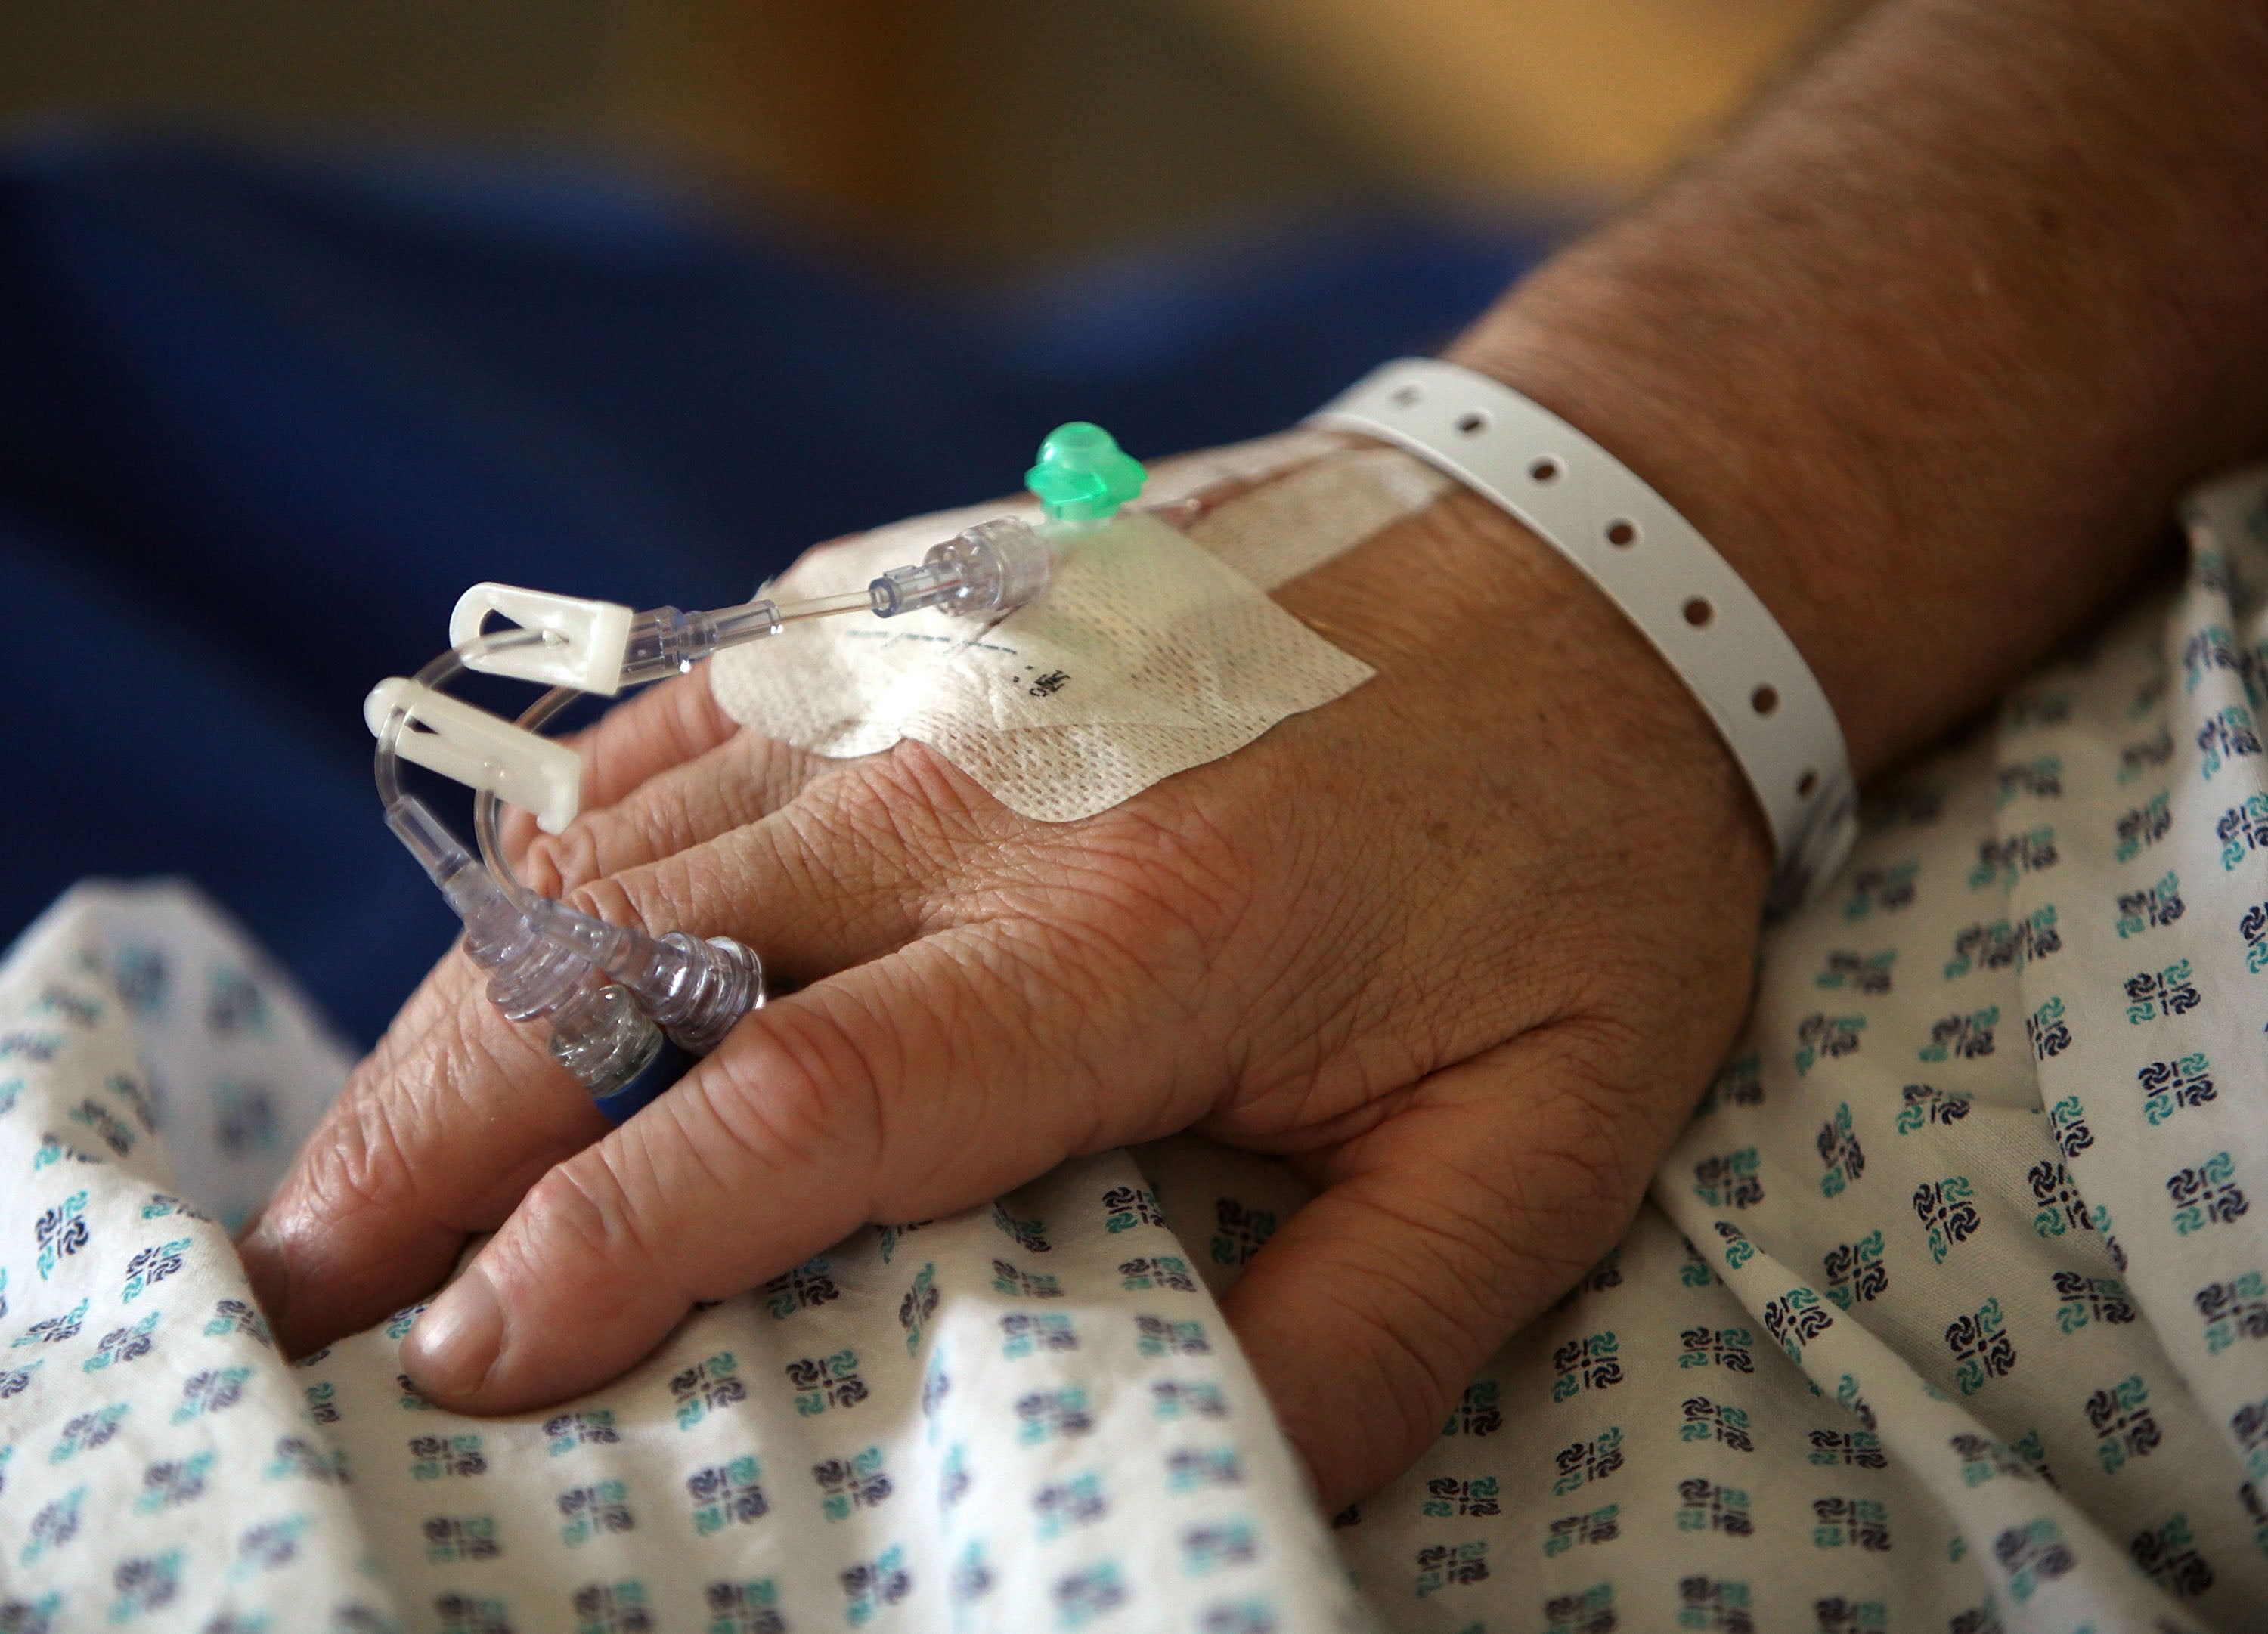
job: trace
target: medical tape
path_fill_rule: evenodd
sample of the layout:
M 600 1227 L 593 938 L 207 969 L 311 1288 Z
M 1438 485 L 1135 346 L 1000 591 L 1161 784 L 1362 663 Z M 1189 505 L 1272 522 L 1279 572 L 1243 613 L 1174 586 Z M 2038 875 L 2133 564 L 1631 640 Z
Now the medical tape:
M 1397 450 L 1359 446 L 1310 431 L 1161 467 L 1143 502 L 1165 504 L 1227 482 L 1254 484 L 1181 531 L 1143 512 L 1126 512 L 1067 542 L 1045 598 L 975 632 L 948 615 L 921 611 L 887 622 L 862 616 L 825 621 L 711 659 L 710 684 L 722 709 L 743 726 L 817 754 L 842 757 L 877 753 L 908 737 L 926 743 L 1019 813 L 1043 821 L 1067 821 L 1104 811 L 1169 776 L 1234 751 L 1286 718 L 1342 696 L 1373 673 L 1275 604 L 1267 591 L 1336 556 L 1449 490 L 1451 480 Z M 812 553 L 783 577 L 774 593 L 784 596 L 861 579 L 982 519 L 1029 509 L 993 504 L 896 524 Z

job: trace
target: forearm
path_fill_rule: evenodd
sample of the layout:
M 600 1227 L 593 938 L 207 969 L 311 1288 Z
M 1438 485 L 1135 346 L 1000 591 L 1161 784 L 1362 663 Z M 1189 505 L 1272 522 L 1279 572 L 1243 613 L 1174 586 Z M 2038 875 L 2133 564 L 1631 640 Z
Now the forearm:
M 1515 289 L 1450 355 L 1522 390 L 1591 433 L 1662 490 L 1748 578 L 1803 650 L 1837 706 L 1862 777 L 1940 733 L 2132 584 L 2162 544 L 2170 503 L 2185 482 L 2268 444 L 2268 4 L 2239 0 L 1885 0 L 1719 152 Z

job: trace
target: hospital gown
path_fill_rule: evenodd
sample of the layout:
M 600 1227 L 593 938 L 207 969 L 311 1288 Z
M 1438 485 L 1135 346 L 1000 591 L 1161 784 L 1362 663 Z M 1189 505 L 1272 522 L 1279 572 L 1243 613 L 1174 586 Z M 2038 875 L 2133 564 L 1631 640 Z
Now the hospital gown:
M 89 1628 L 530 1630 L 1181 1629 L 1229 1634 L 1371 1626 L 1467 1634 L 1798 1629 L 1817 1634 L 2242 1629 L 2268 1595 L 2268 778 L 2256 715 L 2268 683 L 2268 473 L 2195 496 L 2187 573 L 2009 694 L 1989 719 L 1869 801 L 1865 837 L 1840 878 L 1765 941 L 1755 1014 L 1621 1245 L 1471 1381 L 1417 1469 L 1334 1518 L 1316 1513 L 1213 1301 L 1302 1196 L 1280 1167 L 1186 1139 L 1083 1161 L 957 1218 L 867 1230 L 747 1294 L 697 1312 L 645 1365 L 588 1398 L 502 1421 L 459 1418 L 421 1399 L 397 1359 L 416 1306 L 294 1365 L 277 1356 L 223 1229 L 269 1185 L 347 1064 L 282 980 L 212 911 L 178 887 L 82 889 L 26 935 L 0 981 L 0 1630 Z

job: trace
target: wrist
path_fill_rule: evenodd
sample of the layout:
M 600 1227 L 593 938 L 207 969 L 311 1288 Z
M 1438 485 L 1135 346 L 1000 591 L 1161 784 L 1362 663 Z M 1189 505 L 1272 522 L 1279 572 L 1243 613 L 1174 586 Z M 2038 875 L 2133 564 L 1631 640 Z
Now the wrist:
M 1654 344 L 1662 330 L 1628 305 L 1526 298 L 1492 313 L 1444 355 L 1526 395 L 1598 442 L 1666 499 L 1727 563 L 1794 644 L 1835 709 L 1854 774 L 1863 779 L 1911 744 L 1912 701 L 1881 679 L 1888 649 L 1898 637 L 1882 622 L 1889 609 L 1849 565 L 1866 557 L 1873 487 L 1861 475 L 1863 458 L 1832 446 L 1832 429 L 1808 425 L 1778 408 L 1775 387 L 1712 366 L 1705 346 Z
M 1285 605 L 1332 642 L 1392 677 L 1427 674 L 1428 718 L 1412 728 L 1453 732 L 1483 762 L 1502 755 L 1512 782 L 1530 788 L 1565 784 L 1570 843 L 1596 838 L 1602 803 L 1619 812 L 1650 811 L 1718 861 L 1728 901 L 1751 894 L 1760 905 L 1773 872 L 1771 833 L 1735 757 L 1693 693 L 1631 621 L 1560 551 L 1483 497 L 1459 488 L 1406 522 L 1276 593 Z M 1543 765 L 1534 757 L 1534 734 L 1539 731 L 1555 745 Z
M 1457 363 L 1408 357 L 1377 368 L 1310 418 L 1314 425 L 1373 435 L 1407 449 L 1506 512 L 1559 554 L 1599 591 L 1692 693 L 1740 768 L 1774 839 L 1776 907 L 1792 907 L 1840 864 L 1855 835 L 1854 791 L 1842 728 L 1811 667 L 1778 621 L 1732 565 L 1674 507 L 1604 446 L 1531 399 Z

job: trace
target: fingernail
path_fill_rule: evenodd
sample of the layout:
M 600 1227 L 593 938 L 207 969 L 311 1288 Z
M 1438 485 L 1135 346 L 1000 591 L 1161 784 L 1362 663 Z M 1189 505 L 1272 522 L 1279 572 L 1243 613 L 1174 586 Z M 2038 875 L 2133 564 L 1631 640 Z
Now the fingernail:
M 237 1254 L 255 1300 L 273 1329 L 281 1333 L 286 1314 L 289 1279 L 281 1244 L 264 1218 L 246 1233 L 236 1244 Z
M 504 1333 L 504 1312 L 491 1284 L 476 1265 L 467 1269 L 417 1320 L 403 1343 L 401 1355 L 406 1370 L 421 1391 L 443 1400 L 470 1395 L 483 1382 L 499 1354 Z

